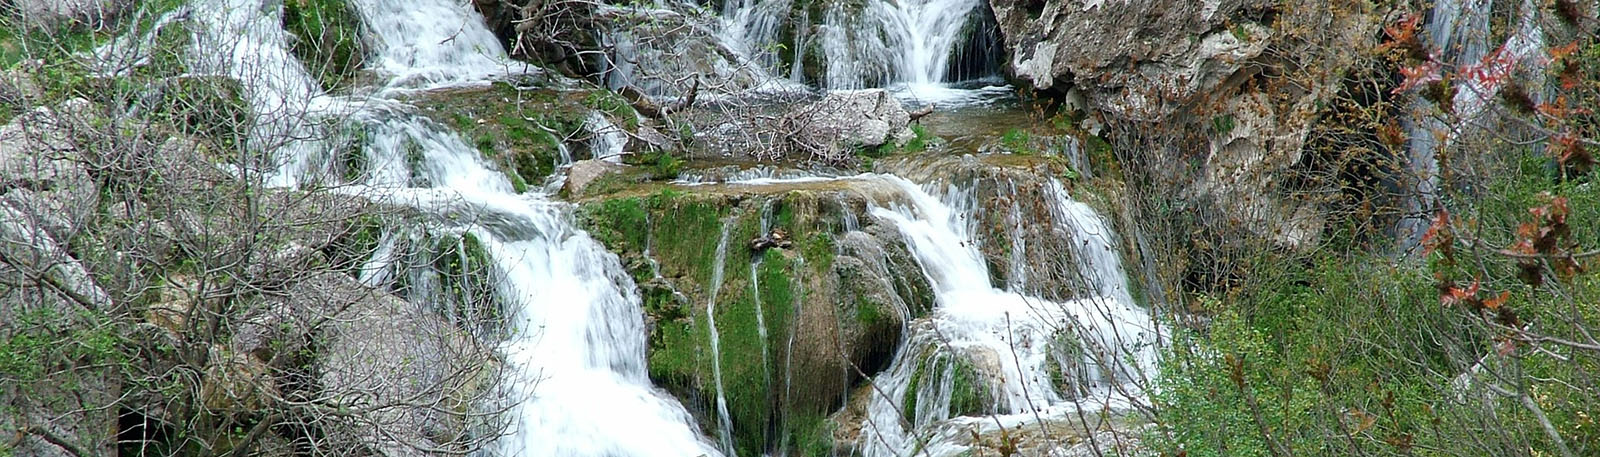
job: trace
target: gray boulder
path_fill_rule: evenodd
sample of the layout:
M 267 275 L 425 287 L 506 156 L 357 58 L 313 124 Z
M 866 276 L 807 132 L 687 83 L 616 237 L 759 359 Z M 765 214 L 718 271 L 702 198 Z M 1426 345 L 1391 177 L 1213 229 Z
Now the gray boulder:
M 894 142 L 902 142 L 910 137 L 910 115 L 893 95 L 882 89 L 828 92 L 821 100 L 794 106 L 781 122 L 783 131 L 791 132 L 790 143 L 801 152 L 808 152 L 814 158 L 830 163 L 842 163 L 852 159 L 856 148 L 871 148 Z

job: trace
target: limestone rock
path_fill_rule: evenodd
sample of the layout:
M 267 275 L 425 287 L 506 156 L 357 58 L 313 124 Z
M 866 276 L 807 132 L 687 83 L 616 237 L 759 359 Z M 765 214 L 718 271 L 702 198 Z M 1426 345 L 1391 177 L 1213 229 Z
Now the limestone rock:
M 857 91 L 836 91 L 827 93 L 821 100 L 793 107 L 782 122 L 793 135 L 792 140 L 805 150 L 827 162 L 839 162 L 839 159 L 853 156 L 855 148 L 880 146 L 909 134 L 910 115 L 893 95 L 883 88 Z
M 1172 111 L 1177 104 L 1195 95 L 1211 92 L 1264 50 L 1271 38 L 1270 30 L 1254 23 L 1229 21 L 1238 13 L 1262 8 L 1271 3 L 1259 0 L 1216 0 L 1208 1 L 1136 0 L 1046 1 L 990 0 L 1006 46 L 1012 56 L 1010 66 L 1013 76 L 1037 89 L 1077 89 L 1087 96 L 1092 104 L 1104 112 L 1125 118 L 1162 116 Z
M 582 196 L 587 187 L 601 177 L 622 171 L 623 166 L 603 160 L 591 160 L 575 161 L 567 171 L 567 177 L 564 187 L 569 196 Z
M 1307 190 L 1296 188 L 1290 174 L 1304 171 L 1301 151 L 1319 109 L 1339 88 L 1340 78 L 1375 45 L 1383 15 L 1372 7 L 1344 8 L 1313 2 L 1280 3 L 1261 0 L 1178 1 L 1174 0 L 990 0 L 1010 55 L 1009 72 L 1019 84 L 1061 95 L 1086 115 L 1084 127 L 1105 128 L 1127 166 L 1159 185 L 1157 191 L 1201 216 L 1197 222 L 1232 240 L 1263 240 L 1289 249 L 1313 246 L 1318 239 L 1327 214 L 1314 203 L 1302 201 Z
M 17 0 L 12 6 L 27 27 L 46 29 L 55 29 L 64 24 L 73 23 L 95 26 L 107 24 L 129 10 L 136 3 L 130 0 Z

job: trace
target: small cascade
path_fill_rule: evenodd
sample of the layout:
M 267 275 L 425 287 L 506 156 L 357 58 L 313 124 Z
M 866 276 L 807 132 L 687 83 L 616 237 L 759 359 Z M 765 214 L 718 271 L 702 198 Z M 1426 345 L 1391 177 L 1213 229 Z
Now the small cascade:
M 937 307 L 929 316 L 912 324 L 910 336 L 887 371 L 874 380 L 877 392 L 868 407 L 862 434 L 866 456 L 919 455 L 956 455 L 968 449 L 962 442 L 969 433 L 1061 418 L 1078 407 L 1124 409 L 1143 396 L 1139 381 L 1155 367 L 1155 349 L 1162 333 L 1146 311 L 1132 302 L 1110 230 L 1091 208 L 1071 200 L 1057 182 L 1053 187 L 1058 222 L 1073 240 L 1082 276 L 1095 289 L 1089 298 L 1058 303 L 990 287 L 988 271 L 969 231 L 971 211 L 950 205 L 969 201 L 968 191 L 951 186 L 942 200 L 904 179 L 890 176 L 880 178 L 902 189 L 909 203 L 872 208 L 872 216 L 891 222 L 901 231 L 935 288 Z
M 376 57 L 367 64 L 389 79 L 384 89 L 427 89 L 482 83 L 509 75 L 527 72 L 532 67 L 508 59 L 500 41 L 484 26 L 484 19 L 475 9 L 456 0 L 353 0 L 354 4 L 371 32 L 376 49 Z
M 627 133 L 609 120 L 599 111 L 591 111 L 585 120 L 584 129 L 590 133 L 591 137 L 589 144 L 592 159 L 601 160 L 614 163 L 621 163 L 624 148 L 628 140 Z M 568 157 L 566 161 L 570 162 L 572 158 Z
M 721 367 L 720 337 L 715 318 L 719 292 L 724 278 L 727 247 L 730 234 L 734 220 L 730 218 L 723 225 L 715 252 L 712 278 L 708 290 L 710 291 L 706 314 L 716 395 L 716 404 L 719 427 L 718 434 L 722 451 L 728 455 L 733 455 L 732 423 L 726 399 Z

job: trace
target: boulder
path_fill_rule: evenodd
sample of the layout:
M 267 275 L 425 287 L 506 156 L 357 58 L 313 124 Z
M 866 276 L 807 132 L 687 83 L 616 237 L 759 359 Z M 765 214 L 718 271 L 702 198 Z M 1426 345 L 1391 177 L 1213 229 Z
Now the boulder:
M 73 23 L 90 26 L 107 25 L 131 9 L 136 4 L 131 0 L 16 0 L 9 9 L 16 13 L 26 27 L 50 30 L 55 30 L 64 25 Z
M 782 130 L 791 133 L 790 142 L 801 152 L 808 152 L 814 158 L 830 163 L 843 163 L 853 160 L 854 154 L 859 148 L 872 148 L 909 138 L 912 134 L 909 129 L 910 116 L 898 99 L 883 88 L 857 91 L 831 91 L 818 101 L 793 106 L 780 123 Z
M 40 98 L 42 93 L 37 84 L 28 73 L 20 69 L 0 70 L 0 106 L 21 107 L 27 107 Z
M 332 448 L 365 447 L 380 449 L 385 455 L 422 455 L 425 449 L 454 449 L 473 440 L 471 414 L 489 403 L 496 392 L 489 388 L 503 376 L 490 350 L 422 304 L 409 303 L 387 293 L 372 290 L 344 274 L 325 273 L 303 281 L 288 306 L 320 307 L 333 317 L 316 330 L 321 348 L 316 361 L 322 393 L 333 404 L 359 411 L 356 418 L 328 427 L 329 439 L 341 444 Z
M 620 172 L 624 166 L 603 160 L 590 160 L 575 161 L 567 171 L 567 177 L 564 187 L 568 195 L 581 196 L 588 187 L 598 179 L 607 175 Z

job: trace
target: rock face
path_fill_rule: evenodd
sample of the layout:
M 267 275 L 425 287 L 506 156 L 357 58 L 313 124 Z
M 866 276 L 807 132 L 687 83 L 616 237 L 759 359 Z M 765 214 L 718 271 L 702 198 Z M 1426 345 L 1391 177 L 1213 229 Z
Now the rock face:
M 910 116 L 898 99 L 882 88 L 857 91 L 831 91 L 815 102 L 794 106 L 782 122 L 785 131 L 791 132 L 790 141 L 799 152 L 806 152 L 826 162 L 838 162 L 853 155 L 856 148 L 870 148 L 910 138 L 911 134 L 908 128 Z
M 131 8 L 135 2 L 128 0 L 18 0 L 9 10 L 13 7 L 26 26 L 44 29 L 54 29 L 64 24 L 75 22 L 88 25 L 96 25 L 108 23 Z
M 1011 58 L 1008 71 L 1021 85 L 1063 95 L 1087 114 L 1091 124 L 1107 127 L 1106 134 L 1135 162 L 1129 167 L 1160 187 L 1155 191 L 1180 201 L 1202 216 L 1202 222 L 1224 233 L 1241 233 L 1293 249 L 1315 244 L 1326 218 L 1318 204 L 1297 198 L 1288 175 L 1307 160 L 1302 150 L 1322 103 L 1338 89 L 1338 75 L 1355 64 L 1360 51 L 1375 46 L 1382 14 L 1369 7 L 1337 8 L 1324 3 L 1241 0 L 1177 1 L 1169 0 L 990 0 Z
M 821 437 L 826 414 L 840 406 L 848 388 L 887 366 L 905 323 L 933 306 L 930 286 L 896 229 L 867 217 L 867 202 L 894 198 L 890 188 L 826 182 L 812 182 L 741 190 L 739 186 L 705 185 L 642 196 L 625 191 L 616 195 L 592 197 L 580 205 L 579 218 L 585 229 L 620 257 L 639 285 L 650 333 L 648 354 L 651 379 L 680 398 L 713 437 L 719 433 L 718 395 L 725 397 L 738 453 L 754 455 L 786 441 L 799 448 L 804 437 Z M 749 243 L 764 237 L 786 239 L 780 244 Z M 714 376 L 719 365 L 722 383 Z M 720 352 L 712 352 L 714 337 Z
M 1266 48 L 1272 37 L 1271 30 L 1252 22 L 1238 22 L 1231 28 L 1226 25 L 1271 5 L 1272 1 L 1248 0 L 1178 1 L 1170 0 L 994 0 L 990 2 L 1011 55 L 1010 70 L 1015 77 L 1036 89 L 1064 91 L 1076 88 L 1089 98 L 1090 105 L 1109 114 L 1125 118 L 1163 116 L 1194 95 L 1213 92 Z

